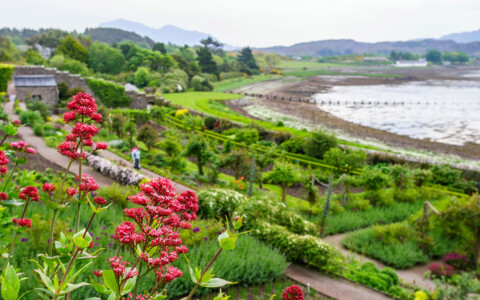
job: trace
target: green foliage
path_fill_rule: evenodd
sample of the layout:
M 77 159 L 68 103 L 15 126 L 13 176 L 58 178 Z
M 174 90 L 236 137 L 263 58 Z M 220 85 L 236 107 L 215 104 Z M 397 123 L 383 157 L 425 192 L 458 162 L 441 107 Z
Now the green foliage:
M 304 144 L 305 152 L 309 156 L 317 158 L 322 159 L 325 153 L 330 149 L 338 146 L 338 142 L 335 135 L 331 134 L 321 131 L 315 131 L 311 136 L 307 138 Z
M 44 121 L 40 113 L 39 113 L 35 111 L 31 111 L 27 110 L 28 111 L 22 111 L 19 116 L 19 119 L 21 123 L 33 127 L 37 124 L 43 125 L 44 123 Z
M 101 79 L 87 78 L 88 85 L 98 99 L 105 105 L 109 107 L 125 107 L 130 105 L 132 99 L 126 95 L 124 87 L 120 85 L 110 82 Z
M 285 202 L 286 198 L 286 189 L 290 186 L 301 181 L 302 177 L 299 172 L 297 168 L 293 165 L 289 163 L 285 162 L 276 161 L 271 172 L 265 173 L 264 181 L 280 185 L 282 188 L 282 201 Z
M 468 55 L 463 52 L 455 51 L 449 51 L 451 52 L 446 52 L 442 53 L 442 60 L 451 62 L 453 64 L 464 64 L 468 62 L 469 60 Z
M 453 185 L 461 179 L 462 175 L 461 171 L 456 169 L 454 169 L 450 166 L 445 164 L 441 165 L 433 165 L 431 169 L 432 177 L 431 179 L 434 184 L 446 185 L 447 186 Z
M 231 151 L 229 155 L 224 159 L 223 164 L 233 170 L 235 179 L 239 179 L 241 176 L 245 176 L 249 172 L 251 164 L 248 153 L 246 149 L 241 149 L 239 150 L 235 150 Z
M 175 69 L 165 74 L 161 81 L 161 89 L 163 93 L 168 93 L 183 92 L 187 90 L 188 86 L 188 75 L 183 70 L 179 69 Z
M 184 155 L 187 156 L 195 156 L 199 175 L 203 175 L 203 166 L 215 156 L 215 155 L 208 144 L 203 137 L 199 135 L 191 136 L 189 143 L 186 147 Z
M 94 42 L 88 51 L 88 55 L 89 57 L 88 62 L 90 67 L 96 72 L 105 73 L 116 74 L 122 71 L 125 65 L 125 59 L 121 51 L 104 43 Z
M 124 186 L 117 183 L 113 183 L 112 185 L 108 185 L 103 187 L 98 190 L 98 195 L 103 198 L 116 204 L 123 208 L 126 208 L 130 202 L 129 203 L 128 197 L 137 193 L 138 193 L 138 188 L 134 186 Z
M 126 120 L 123 116 L 119 114 L 114 114 L 111 120 L 111 126 L 112 130 L 117 136 L 121 138 L 124 136 L 125 130 Z
M 215 118 L 208 116 L 210 117 L 205 118 L 204 123 L 205 127 L 209 130 L 213 130 L 214 128 L 214 126 L 217 121 Z
M 40 136 L 41 137 L 45 135 L 43 124 L 37 123 L 33 126 L 33 131 L 36 136 Z
M 214 87 L 208 79 L 208 78 L 203 77 L 198 75 L 195 75 L 192 79 L 192 86 L 195 91 L 213 91 Z
M 181 153 L 182 148 L 180 144 L 177 141 L 170 138 L 168 138 L 161 142 L 160 147 L 162 149 L 166 152 L 168 156 L 176 156 Z
M 362 173 L 359 179 L 361 183 L 362 187 L 369 191 L 378 191 L 388 186 L 390 182 L 390 178 L 387 174 L 383 173 L 381 169 L 374 167 L 366 167 Z
M 0 64 L 0 93 L 2 92 L 6 92 L 7 90 L 7 85 L 14 71 L 14 65 Z
M 324 270 L 336 271 L 341 263 L 340 255 L 337 250 L 319 238 L 309 235 L 298 235 L 291 232 L 282 226 L 270 224 L 266 222 L 259 222 L 258 226 L 255 231 L 255 234 L 262 240 L 286 254 L 288 260 L 296 262 L 304 263 L 310 266 Z
M 239 237 L 234 251 L 223 251 L 212 265 L 215 276 L 221 278 L 236 282 L 242 285 L 247 285 L 265 283 L 280 277 L 287 266 L 285 258 L 277 250 L 273 250 L 249 235 Z M 188 257 L 192 266 L 205 267 L 218 250 L 218 241 L 214 239 L 202 243 L 189 249 Z M 168 289 L 168 295 L 171 297 L 176 297 L 187 294 L 193 287 L 194 285 L 187 274 L 189 273 L 186 261 L 182 257 L 173 264 L 182 271 L 185 275 L 169 284 Z M 211 292 L 211 289 L 199 288 L 197 293 L 202 295 Z
M 41 115 L 44 121 L 47 121 L 49 117 L 52 113 L 51 106 L 45 103 L 35 99 L 33 100 L 27 100 L 26 103 L 27 109 L 33 111 L 38 111 Z
M 197 195 L 199 205 L 198 216 L 202 218 L 218 218 L 223 219 L 225 215 L 230 219 L 232 219 L 232 213 L 241 203 L 245 202 L 247 198 L 244 195 L 232 190 L 224 189 L 209 189 L 200 191 Z
M 51 67 L 52 67 L 56 68 L 60 70 L 67 71 L 71 74 L 79 74 L 83 76 L 86 76 L 90 74 L 90 72 L 86 64 L 83 62 L 73 59 L 64 56 L 60 54 L 58 54 L 51 58 L 49 63 Z
M 63 39 L 61 41 L 57 48 L 57 53 L 62 54 L 70 58 L 84 63 L 88 63 L 88 49 L 82 45 L 79 41 L 72 36 L 68 35 Z
M 139 67 L 134 74 L 134 81 L 135 85 L 139 88 L 143 88 L 147 86 L 150 81 L 152 76 L 149 68 L 145 67 Z
M 143 125 L 139 130 L 137 136 L 137 140 L 142 142 L 147 146 L 148 150 L 149 151 L 156 144 L 158 140 L 158 136 L 156 131 L 152 126 L 148 125 Z
M 219 70 L 217 65 L 213 59 L 212 53 L 210 49 L 209 48 L 205 46 L 206 47 L 201 47 L 197 49 L 197 56 L 198 64 L 200 67 L 202 72 L 204 73 L 215 74 L 217 77 L 219 74 Z
M 280 148 L 288 152 L 292 153 L 296 153 L 300 154 L 304 153 L 304 138 L 300 137 L 291 137 L 293 138 L 287 140 L 282 143 L 281 142 Z
M 434 64 L 440 64 L 442 61 L 442 55 L 440 51 L 436 50 L 429 50 L 426 54 L 426 60 Z
M 252 51 L 250 47 L 246 47 L 242 49 L 237 57 L 237 61 L 239 62 L 240 67 L 240 71 L 249 74 L 247 75 L 258 74 L 259 67 L 258 66 L 253 55 Z
M 243 143 L 247 145 L 249 145 L 255 143 L 259 140 L 259 134 L 257 130 L 253 128 L 243 128 L 238 130 L 237 129 L 235 136 L 235 141 L 239 143 Z
M 336 171 L 341 174 L 342 172 L 347 174 L 354 170 L 359 168 L 365 164 L 367 156 L 364 150 L 357 150 L 357 151 L 349 149 L 344 150 L 340 148 L 332 148 L 326 152 L 324 156 L 324 161 L 328 164 L 336 167 Z
M 27 63 L 33 65 L 46 65 L 47 63 L 47 62 L 38 52 L 33 49 L 28 49 L 25 53 L 25 58 Z
M 200 244 L 204 242 L 205 238 L 209 239 L 214 240 L 218 238 L 219 232 L 225 231 L 223 224 L 221 220 L 205 219 L 205 220 L 201 219 L 192 222 L 192 229 L 180 231 L 180 237 L 185 245 L 189 248 L 192 246 Z
M 410 228 L 408 224 L 404 222 L 400 223 L 395 223 L 387 225 L 381 226 L 373 226 L 372 229 L 376 239 L 380 240 L 381 242 L 385 244 L 402 243 L 411 238 L 413 234 L 412 228 Z

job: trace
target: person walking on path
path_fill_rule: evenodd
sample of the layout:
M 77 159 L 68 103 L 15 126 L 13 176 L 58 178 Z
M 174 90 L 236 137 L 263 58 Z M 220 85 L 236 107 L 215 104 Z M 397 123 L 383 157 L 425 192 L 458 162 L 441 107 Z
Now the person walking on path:
M 135 169 L 139 170 L 140 168 L 139 163 L 140 165 L 140 149 L 135 146 L 135 147 L 132 148 L 131 154 L 134 166 Z

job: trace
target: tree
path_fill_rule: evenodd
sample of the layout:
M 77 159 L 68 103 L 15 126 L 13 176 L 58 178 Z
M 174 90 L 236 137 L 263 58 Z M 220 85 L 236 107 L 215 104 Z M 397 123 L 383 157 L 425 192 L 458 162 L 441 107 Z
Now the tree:
M 137 140 L 143 142 L 147 147 L 148 151 L 157 143 L 158 139 L 157 133 L 155 129 L 152 126 L 148 125 L 143 125 L 139 130 L 137 137 Z
M 120 72 L 124 69 L 125 65 L 125 58 L 121 51 L 118 49 L 111 47 L 105 43 L 95 42 L 90 48 L 88 52 L 89 58 L 89 66 L 96 72 L 105 73 L 116 74 Z
M 282 162 L 275 162 L 273 169 L 265 175 L 265 181 L 271 183 L 280 185 L 282 189 L 282 201 L 286 203 L 286 194 L 287 188 L 294 184 L 299 183 L 302 179 L 297 168 L 292 164 L 284 161 Z
M 192 82 L 191 85 L 195 91 L 213 91 L 214 87 L 212 83 L 207 78 L 197 75 L 192 78 Z
M 469 61 L 469 59 L 467 55 L 463 52 L 451 51 L 449 52 L 444 52 L 442 55 L 443 60 L 451 62 L 453 64 L 463 64 Z
M 202 47 L 197 50 L 197 56 L 198 54 L 197 60 L 202 72 L 211 74 L 215 74 L 218 78 L 219 74 L 219 70 L 217 64 L 214 62 L 211 50 L 207 47 Z
M 124 136 L 125 132 L 125 130 L 126 118 L 119 114 L 115 114 L 112 118 L 112 130 L 117 136 L 121 138 Z
M 246 174 L 247 173 L 249 169 L 250 163 L 248 152 L 244 149 L 240 150 L 235 150 L 230 153 L 226 158 L 223 163 L 223 165 L 228 165 L 234 172 L 234 177 L 238 180 L 241 176 Z
M 189 79 L 192 79 L 193 76 L 199 73 L 194 70 L 192 68 L 191 62 L 190 64 L 182 55 L 178 54 L 172 54 L 171 56 L 176 62 L 178 66 L 178 68 L 182 69 L 189 77 Z
M 203 137 L 199 136 L 200 135 L 196 135 L 191 138 L 189 143 L 184 154 L 186 156 L 195 156 L 199 175 L 203 175 L 204 174 L 203 170 L 203 166 L 210 160 L 211 160 L 214 154 L 210 149 L 208 144 Z
M 344 173 L 348 174 L 353 170 L 357 169 L 361 167 L 365 164 L 367 157 L 365 151 L 361 150 L 355 151 L 351 149 L 332 148 L 324 154 L 324 158 L 325 162 L 335 167 L 338 174 Z
M 155 43 L 154 44 L 152 48 L 153 51 L 158 51 L 162 53 L 162 54 L 166 54 L 167 52 L 166 47 L 165 49 L 165 44 L 163 43 L 157 43 L 159 42 Z
M 246 73 L 251 74 L 257 72 L 258 72 L 259 68 L 256 62 L 251 49 L 248 47 L 246 47 L 242 49 L 237 57 L 237 61 L 242 65 L 246 66 Z
M 313 132 L 311 136 L 306 139 L 304 143 L 304 150 L 307 155 L 317 158 L 322 159 L 325 153 L 330 149 L 338 146 L 338 142 L 335 135 L 324 132 L 319 130 L 320 131 Z
M 276 54 L 271 53 L 266 55 L 265 55 L 264 59 L 269 69 L 273 69 L 274 68 L 281 63 L 281 57 Z
M 139 67 L 135 73 L 134 76 L 134 82 L 137 87 L 142 88 L 143 88 L 148 85 L 149 82 L 151 78 L 150 70 L 146 67 Z
M 16 60 L 18 54 L 18 50 L 8 37 L 2 36 L 0 34 L 0 61 L 5 62 L 12 62 Z
M 62 54 L 70 58 L 86 63 L 88 62 L 88 51 L 86 47 L 82 45 L 79 41 L 72 36 L 71 35 L 67 35 L 64 39 L 61 40 L 59 45 L 57 48 L 57 53 Z
M 426 55 L 426 60 L 434 64 L 441 64 L 442 62 L 442 55 L 440 51 L 436 50 L 429 50 Z
M 33 49 L 28 49 L 25 53 L 25 57 L 28 64 L 37 65 L 46 65 L 47 63 L 47 62 L 38 52 Z
M 242 128 L 237 131 L 235 135 L 235 141 L 241 143 L 248 145 L 255 143 L 259 140 L 259 134 L 257 130 L 253 128 Z
M 258 172 L 258 177 L 260 178 L 259 183 L 259 188 L 263 190 L 262 175 L 266 167 L 270 165 L 274 162 L 275 148 L 270 146 L 266 152 L 256 151 L 252 149 L 251 152 L 255 158 L 258 169 L 257 174 Z
M 214 40 L 210 36 L 206 39 L 202 39 L 200 42 L 204 47 L 208 47 L 212 52 L 214 54 L 220 56 L 224 56 L 225 54 L 222 48 L 223 46 L 223 44 L 219 42 Z
M 381 196 L 380 191 L 388 186 L 390 182 L 390 177 L 382 172 L 379 168 L 371 167 L 366 167 L 363 172 L 359 179 L 361 183 L 363 188 L 366 190 L 365 197 L 370 200 L 374 204 L 379 204 L 383 200 Z
M 124 128 L 126 133 L 127 133 L 129 137 L 129 141 L 132 145 L 133 143 L 133 138 L 136 134 L 137 132 L 136 128 L 136 124 L 130 121 L 131 122 L 127 122 Z

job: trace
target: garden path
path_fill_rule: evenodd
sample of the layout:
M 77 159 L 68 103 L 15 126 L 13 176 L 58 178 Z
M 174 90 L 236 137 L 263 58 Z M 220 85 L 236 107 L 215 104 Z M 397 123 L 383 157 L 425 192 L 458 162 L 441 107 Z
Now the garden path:
M 414 284 L 424 288 L 432 290 L 435 289 L 435 283 L 430 279 L 424 279 L 424 273 L 428 271 L 428 266 L 432 263 L 441 263 L 441 261 L 432 261 L 425 264 L 411 267 L 407 269 L 401 270 L 396 270 L 398 276 L 408 283 Z M 386 265 L 378 261 L 348 250 L 341 243 L 343 239 L 349 233 L 343 233 L 324 237 L 323 240 L 324 240 L 332 245 L 337 247 L 346 257 L 351 257 L 358 261 L 370 262 L 374 263 L 377 267 L 382 268 L 386 267 Z
M 333 278 L 306 268 L 292 263 L 286 270 L 285 275 L 296 281 L 300 282 L 304 285 L 310 285 L 311 288 L 333 299 L 346 300 L 375 300 L 392 299 L 392 298 L 381 293 L 360 285 L 355 284 L 347 280 L 340 278 Z

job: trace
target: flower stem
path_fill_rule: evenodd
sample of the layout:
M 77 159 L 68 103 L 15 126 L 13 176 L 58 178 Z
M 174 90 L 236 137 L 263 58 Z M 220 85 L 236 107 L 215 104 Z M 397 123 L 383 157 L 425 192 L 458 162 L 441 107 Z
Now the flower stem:
M 6 192 L 5 191 L 8 185 L 11 180 L 11 179 L 17 168 L 18 164 L 18 162 L 16 162 L 13 169 L 12 170 L 3 188 L 2 192 Z
M 52 256 L 53 252 L 54 234 L 54 230 L 55 222 L 58 210 L 59 209 L 55 209 L 53 213 L 52 219 L 51 222 L 50 231 L 49 238 L 50 236 L 49 242 L 50 240 L 49 249 L 49 255 Z
M 82 172 L 83 152 L 83 139 L 84 138 L 80 139 L 80 151 L 79 170 L 79 186 L 81 185 L 82 181 Z M 80 189 L 79 191 L 79 196 L 76 220 L 76 232 L 78 232 L 80 220 L 80 207 L 82 199 L 82 197 L 80 197 L 81 193 Z M 82 119 L 83 121 L 83 116 Z
M 222 252 L 223 248 L 220 248 L 215 255 L 211 260 L 203 271 L 195 286 L 190 293 L 186 299 L 186 300 L 190 300 L 193 296 L 196 291 L 200 285 L 202 279 L 205 274 L 209 268 L 216 259 L 221 252 Z
M 6 133 L 4 137 L 1 141 L 0 144 L 0 146 L 2 146 L 5 140 L 6 140 L 8 136 Z
M 3 270 L 5 270 L 8 265 L 10 259 L 12 255 L 15 245 L 18 235 L 18 230 L 15 234 L 14 238 L 11 245 L 10 249 L 6 262 L 5 262 Z M 30 199 L 29 197 L 24 207 L 21 218 L 22 219 L 24 218 L 26 211 L 27 208 L 30 201 Z M 17 223 L 17 229 L 19 225 Z
M 62 199 L 63 193 L 63 189 L 68 173 L 71 166 L 73 162 L 73 160 L 70 160 L 69 164 L 64 174 L 61 185 L 60 184 L 59 194 L 57 199 L 57 203 L 60 204 Z
M 80 216 L 81 204 L 80 201 L 77 205 L 77 217 L 76 221 L 75 232 L 78 232 L 79 230 Z
M 137 292 L 138 280 L 135 282 L 135 286 L 133 291 L 133 295 L 131 299 L 136 299 Z M 139 270 L 138 273 L 140 275 L 142 270 L 143 264 L 140 264 Z

